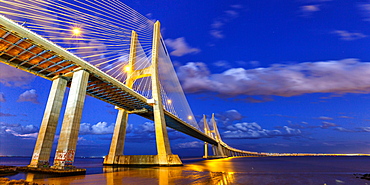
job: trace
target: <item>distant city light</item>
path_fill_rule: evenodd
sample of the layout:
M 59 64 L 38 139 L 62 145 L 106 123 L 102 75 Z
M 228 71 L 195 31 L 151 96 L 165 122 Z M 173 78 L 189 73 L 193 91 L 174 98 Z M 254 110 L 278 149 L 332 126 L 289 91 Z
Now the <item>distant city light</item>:
M 72 32 L 74 36 L 78 36 L 81 35 L 82 31 L 81 32 L 81 28 L 77 27 L 74 27 L 72 30 Z

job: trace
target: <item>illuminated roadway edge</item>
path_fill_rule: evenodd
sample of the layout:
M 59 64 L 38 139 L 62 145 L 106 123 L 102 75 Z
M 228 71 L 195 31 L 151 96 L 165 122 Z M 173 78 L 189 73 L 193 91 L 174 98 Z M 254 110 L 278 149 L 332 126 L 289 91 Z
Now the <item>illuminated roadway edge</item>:
M 143 117 L 153 120 L 153 107 L 147 102 L 147 98 L 132 90 L 116 79 L 106 74 L 94 66 L 86 62 L 80 58 L 35 33 L 10 20 L 2 15 L 0 15 L 0 62 L 20 69 L 33 74 L 50 80 L 60 75 L 68 78 L 68 86 L 70 85 L 72 72 L 78 68 L 82 68 L 90 73 L 87 90 L 87 94 L 91 96 L 111 104 L 129 111 L 138 110 L 145 108 L 149 112 L 139 113 L 135 113 Z M 211 144 L 217 145 L 217 141 L 203 133 L 166 110 L 164 110 L 166 125 L 169 127 L 201 140 Z

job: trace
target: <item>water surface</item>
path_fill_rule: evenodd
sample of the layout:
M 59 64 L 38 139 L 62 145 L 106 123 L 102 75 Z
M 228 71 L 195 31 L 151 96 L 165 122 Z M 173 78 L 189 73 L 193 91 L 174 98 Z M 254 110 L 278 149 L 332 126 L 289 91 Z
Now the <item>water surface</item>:
M 32 180 L 37 183 L 42 184 L 129 184 L 141 184 L 145 185 L 154 184 L 232 184 L 314 184 L 346 184 L 363 185 L 370 184 L 370 181 L 357 178 L 355 174 L 363 174 L 370 173 L 370 157 L 241 157 L 223 159 L 203 160 L 199 158 L 183 158 L 184 166 L 176 167 L 150 167 L 144 168 L 122 167 L 104 167 L 102 164 L 103 159 L 76 158 L 75 165 L 80 168 L 87 168 L 87 175 L 64 177 L 53 177 L 49 175 L 45 175 L 29 173 L 20 173 L 16 175 L 7 177 L 13 179 L 23 179 Z M 0 165 L 14 165 L 19 166 L 28 164 L 31 158 L 0 158 Z

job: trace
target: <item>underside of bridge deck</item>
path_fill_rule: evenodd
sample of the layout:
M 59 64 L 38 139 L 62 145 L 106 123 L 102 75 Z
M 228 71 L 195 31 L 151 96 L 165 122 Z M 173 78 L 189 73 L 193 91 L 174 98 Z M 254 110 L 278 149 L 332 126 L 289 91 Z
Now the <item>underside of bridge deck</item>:
M 53 45 L 47 48 L 34 40 L 38 38 L 32 40 L 30 35 L 19 33 L 0 24 L 0 61 L 6 64 L 50 80 L 59 76 L 65 76 L 68 80 L 67 86 L 70 86 L 72 74 L 77 69 L 84 66 L 78 65 L 75 61 L 69 60 L 71 58 L 66 50 L 62 53 L 56 53 L 52 48 L 58 47 Z M 137 93 L 121 84 L 109 82 L 105 76 L 95 73 L 98 69 L 92 69 L 95 71 L 89 71 L 89 67 L 86 70 L 90 72 L 87 89 L 87 94 L 101 100 L 129 111 L 138 110 L 145 108 L 149 111 L 145 113 L 137 113 L 141 116 L 153 120 L 152 106 L 146 102 L 146 99 Z M 181 120 L 167 111 L 165 111 L 165 118 L 167 126 L 211 144 L 218 144 L 215 140 L 204 134 L 200 131 Z

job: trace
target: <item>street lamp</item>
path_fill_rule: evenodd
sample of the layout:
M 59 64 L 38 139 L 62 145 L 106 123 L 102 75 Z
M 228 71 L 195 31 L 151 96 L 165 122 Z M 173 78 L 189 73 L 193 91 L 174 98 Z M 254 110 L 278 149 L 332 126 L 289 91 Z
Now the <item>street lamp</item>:
M 74 36 L 78 36 L 81 35 L 82 31 L 81 32 L 81 28 L 77 27 L 74 27 L 72 30 L 72 32 Z
M 126 72 L 130 72 L 131 71 L 131 67 L 129 65 L 125 65 L 127 66 L 124 66 L 124 71 Z

